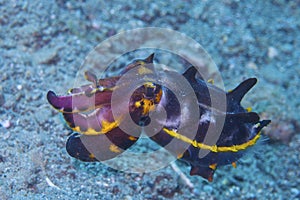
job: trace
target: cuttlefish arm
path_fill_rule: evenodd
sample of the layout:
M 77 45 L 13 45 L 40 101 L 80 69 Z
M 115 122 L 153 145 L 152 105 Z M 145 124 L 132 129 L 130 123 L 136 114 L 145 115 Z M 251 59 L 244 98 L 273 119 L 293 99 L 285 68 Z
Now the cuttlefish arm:
M 61 112 L 66 113 L 75 113 L 88 111 L 96 108 L 106 104 L 110 104 L 111 101 L 112 91 L 97 91 L 94 95 L 88 96 L 84 94 L 74 94 L 63 96 L 57 96 L 53 91 L 49 91 L 47 94 L 47 99 L 50 104 L 56 109 Z
M 69 90 L 68 95 L 64 95 L 60 96 L 56 95 L 52 90 L 47 93 L 47 99 L 50 104 L 56 109 L 61 112 L 66 113 L 76 113 L 88 111 L 102 106 L 111 103 L 111 99 L 112 93 L 116 84 L 120 77 L 114 77 L 103 79 L 97 80 L 96 75 L 91 72 L 87 71 L 85 74 L 85 79 L 92 83 L 92 84 L 85 85 L 77 88 L 73 88 Z

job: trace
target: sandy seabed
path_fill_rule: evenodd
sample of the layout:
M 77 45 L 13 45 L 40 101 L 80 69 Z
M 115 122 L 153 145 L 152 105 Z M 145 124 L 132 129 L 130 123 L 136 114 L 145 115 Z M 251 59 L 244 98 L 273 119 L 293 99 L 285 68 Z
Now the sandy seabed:
M 236 1 L 232 0 L 212 1 L 203 1 L 189 0 L 172 2 L 166 1 L 111 1 L 107 3 L 93 0 L 79 1 L 10 1 L 0 0 L 0 154 L 0 199 L 166 199 L 300 199 L 299 179 L 300 147 L 299 123 L 300 93 L 298 89 L 300 85 L 300 2 L 279 0 L 267 1 Z M 265 118 L 272 118 L 272 125 L 264 131 L 272 138 L 265 137 L 256 147 L 237 163 L 236 170 L 230 166 L 220 167 L 215 174 L 214 181 L 210 183 L 200 177 L 189 176 L 189 166 L 180 162 L 176 162 L 179 168 L 189 179 L 193 187 L 181 178 L 174 168 L 169 166 L 158 171 L 140 174 L 125 173 L 114 170 L 101 163 L 83 163 L 70 158 L 65 149 L 65 142 L 70 131 L 66 128 L 58 112 L 52 109 L 46 100 L 46 94 L 49 89 L 63 95 L 72 85 L 79 67 L 89 52 L 102 41 L 122 31 L 142 27 L 159 27 L 172 29 L 183 33 L 199 42 L 212 57 L 221 72 L 226 88 L 231 89 L 247 77 L 257 77 L 260 81 L 242 103 L 246 107 L 251 106 Z

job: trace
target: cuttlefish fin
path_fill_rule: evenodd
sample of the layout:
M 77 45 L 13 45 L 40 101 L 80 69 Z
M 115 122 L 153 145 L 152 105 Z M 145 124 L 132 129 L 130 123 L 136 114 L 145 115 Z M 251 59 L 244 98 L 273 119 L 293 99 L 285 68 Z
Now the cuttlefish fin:
M 257 79 L 255 78 L 250 78 L 246 80 L 239 84 L 236 88 L 231 91 L 227 93 L 227 97 L 232 100 L 236 102 L 240 102 L 247 92 L 257 83 Z

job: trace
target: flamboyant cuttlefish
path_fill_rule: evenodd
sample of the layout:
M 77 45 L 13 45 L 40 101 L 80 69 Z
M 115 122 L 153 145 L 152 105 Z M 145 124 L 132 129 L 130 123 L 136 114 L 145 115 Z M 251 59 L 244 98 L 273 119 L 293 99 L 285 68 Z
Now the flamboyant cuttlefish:
M 152 119 L 150 114 L 159 106 L 165 107 L 166 118 L 157 134 L 149 136 L 151 139 L 163 147 L 167 146 L 173 140 L 186 144 L 186 149 L 181 153 L 176 156 L 180 159 L 189 163 L 191 166 L 190 175 L 199 175 L 210 181 L 212 181 L 216 167 L 221 165 L 234 164 L 242 156 L 248 148 L 254 146 L 261 135 L 260 130 L 271 122 L 268 120 L 261 120 L 257 113 L 249 111 L 241 106 L 240 102 L 244 96 L 257 82 L 256 78 L 251 78 L 244 81 L 234 89 L 229 92 L 226 92 L 207 82 L 202 79 L 197 72 L 196 68 L 192 66 L 185 71 L 182 75 L 189 83 L 196 95 L 199 110 L 197 115 L 199 120 L 195 136 L 192 139 L 185 135 L 178 130 L 181 118 L 180 103 L 173 91 L 161 84 L 151 82 L 147 82 L 135 89 L 131 96 L 126 108 L 120 108 L 118 113 L 129 112 L 131 119 L 140 126 L 147 126 Z M 69 127 L 76 133 L 72 134 L 68 139 L 66 146 L 67 151 L 71 156 L 83 161 L 91 162 L 105 160 L 113 158 L 125 151 L 138 140 L 139 135 L 132 135 L 122 130 L 119 126 L 122 121 L 122 117 L 115 119 L 113 114 L 111 101 L 113 93 L 116 90 L 117 84 L 123 74 L 133 69 L 137 69 L 145 74 L 145 66 L 153 63 L 153 53 L 149 57 L 143 60 L 136 60 L 129 64 L 119 76 L 112 77 L 98 80 L 94 74 L 90 72 L 85 72 L 85 78 L 93 83 L 77 88 L 72 88 L 67 96 L 58 96 L 52 91 L 48 91 L 47 98 L 50 104 L 62 114 Z M 209 126 L 214 124 L 213 120 L 218 120 L 218 117 L 224 117 L 224 123 L 217 141 L 213 144 L 206 144 L 204 142 Z M 211 103 L 210 94 L 212 91 L 216 96 L 224 95 L 226 99 L 226 112 L 214 112 L 211 108 Z M 204 157 L 199 157 L 199 150 L 207 151 Z M 170 149 L 176 149 L 176 146 L 171 146 Z M 154 70 L 150 68 L 146 70 Z

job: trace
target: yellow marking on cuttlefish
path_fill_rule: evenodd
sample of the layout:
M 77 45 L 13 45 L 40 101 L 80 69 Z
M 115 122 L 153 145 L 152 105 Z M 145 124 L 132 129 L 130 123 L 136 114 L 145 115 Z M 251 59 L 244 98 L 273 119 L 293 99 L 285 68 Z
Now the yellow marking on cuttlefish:
M 161 88 L 157 94 L 156 94 L 155 98 L 155 102 L 158 103 L 160 102 L 162 95 L 162 90 Z
M 102 126 L 101 133 L 104 134 L 119 126 L 120 122 L 119 120 L 116 120 L 112 122 L 109 122 L 105 120 L 103 120 L 101 124 L 102 124 Z
M 144 85 L 144 87 L 149 88 L 155 88 L 156 87 L 154 83 L 150 82 L 146 82 Z
M 246 110 L 247 112 L 251 112 L 252 110 L 252 108 L 251 107 L 247 107 Z
M 72 129 L 73 131 L 81 133 L 85 135 L 95 135 L 104 134 L 102 133 L 100 132 L 102 131 L 96 131 L 96 130 L 92 128 L 88 128 L 86 131 L 80 130 L 82 129 L 78 126 L 74 126 L 76 127 L 72 127 Z
M 99 107 L 92 107 L 94 108 L 90 107 L 85 109 L 80 110 L 76 108 L 73 108 L 72 111 L 67 111 L 63 110 L 65 109 L 64 107 L 58 108 L 53 107 L 54 109 L 61 113 L 71 114 L 74 113 L 85 112 L 95 108 L 97 108 Z M 101 107 L 103 106 L 101 105 L 100 104 L 99 108 Z
M 176 132 L 177 131 L 170 130 L 166 128 L 162 128 L 164 129 L 162 130 L 171 136 L 178 139 L 182 141 L 190 144 L 195 147 L 217 153 L 218 152 L 237 152 L 245 149 L 254 145 L 260 137 L 261 133 L 259 132 L 250 140 L 244 143 L 238 145 L 226 146 L 209 145 L 202 143 L 198 142 Z
M 236 162 L 232 162 L 232 165 L 235 169 L 237 167 Z
M 104 119 L 101 123 L 101 127 L 102 127 L 100 131 L 98 131 L 90 127 L 86 130 L 85 131 L 81 130 L 80 126 L 71 127 L 73 131 L 78 132 L 85 135 L 98 135 L 105 134 L 110 131 L 119 126 L 120 122 L 120 120 L 112 121 L 114 122 L 109 122 L 105 120 Z M 68 122 L 69 126 L 71 125 Z
M 141 114 L 145 115 L 149 113 L 149 112 L 154 110 L 155 108 L 155 106 L 153 100 L 150 100 L 145 98 L 143 99 L 135 102 L 135 107 L 138 108 L 142 107 L 143 111 L 143 113 Z
M 177 155 L 177 159 L 181 159 L 183 157 L 183 153 Z
M 92 153 L 90 153 L 89 156 L 90 159 L 95 159 L 95 155 Z
M 141 63 L 142 66 L 143 64 L 143 66 L 139 67 L 138 70 L 138 74 L 141 75 L 147 74 L 151 74 L 154 72 L 152 70 L 144 66 L 144 65 L 145 63 Z
M 116 153 L 120 153 L 121 151 L 120 150 L 116 145 L 112 144 L 109 146 L 109 150 L 112 152 Z
M 100 131 L 98 131 L 92 128 L 88 128 L 87 131 L 84 131 L 83 134 L 88 135 L 94 135 L 105 134 Z
M 128 139 L 132 141 L 136 141 L 137 139 L 137 138 L 133 136 L 129 136 Z
M 144 102 L 143 113 L 144 115 L 150 112 L 151 110 L 152 112 L 155 108 L 155 106 L 153 100 L 145 99 L 142 101 Z
M 79 126 L 76 126 L 71 129 L 76 132 L 81 132 L 81 131 Z
M 214 79 L 208 79 L 207 82 L 213 85 L 214 83 Z
M 216 170 L 217 164 L 218 163 L 214 163 L 214 164 L 209 165 L 209 168 L 213 169 L 211 170 Z
M 138 108 L 141 106 L 141 101 L 136 101 L 135 103 L 135 107 Z
M 72 90 L 75 88 L 71 88 L 67 90 L 68 95 L 69 94 L 72 94 Z
M 144 66 L 146 64 L 145 61 L 139 60 L 137 61 L 136 62 L 137 65 L 141 65 Z
M 90 93 L 85 93 L 85 95 L 89 97 L 93 95 L 98 91 L 100 91 L 99 88 L 94 88 L 90 91 L 88 92 Z

